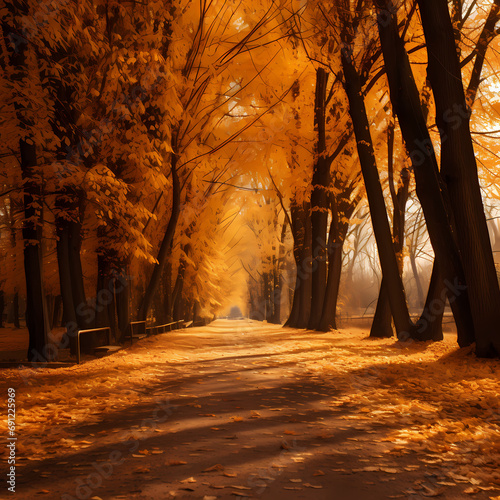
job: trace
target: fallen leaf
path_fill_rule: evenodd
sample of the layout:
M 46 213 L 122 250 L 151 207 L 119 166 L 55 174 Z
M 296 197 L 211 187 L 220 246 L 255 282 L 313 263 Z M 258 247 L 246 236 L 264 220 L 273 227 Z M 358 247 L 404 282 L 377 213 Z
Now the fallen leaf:
M 398 470 L 394 468 L 389 468 L 381 467 L 380 470 L 381 471 L 391 474 L 397 474 L 398 472 Z
M 329 439 L 333 437 L 333 434 L 325 432 L 320 434 L 319 434 L 314 437 L 317 439 Z
M 221 464 L 216 464 L 203 470 L 202 472 L 207 472 L 220 471 L 224 470 L 224 466 Z
M 423 491 L 422 494 L 423 495 L 427 497 L 433 497 L 440 496 L 445 490 L 445 488 L 433 489 L 423 485 L 426 491 Z
M 187 463 L 187 462 L 179 460 L 168 460 L 166 463 L 167 466 L 175 466 L 186 465 Z
M 465 495 L 466 494 L 470 494 L 473 495 L 479 493 L 479 488 L 475 487 L 470 487 L 464 490 Z

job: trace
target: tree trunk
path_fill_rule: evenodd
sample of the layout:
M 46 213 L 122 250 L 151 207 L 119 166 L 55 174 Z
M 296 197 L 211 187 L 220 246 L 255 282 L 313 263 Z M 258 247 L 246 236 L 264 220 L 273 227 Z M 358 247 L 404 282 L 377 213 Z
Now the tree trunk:
M 378 250 L 382 271 L 387 283 L 387 287 L 391 309 L 395 324 L 398 338 L 406 338 L 411 335 L 414 327 L 410 318 L 402 280 L 399 272 L 397 259 L 394 250 L 391 232 L 376 163 L 372 140 L 362 92 L 360 78 L 351 58 L 349 48 L 345 46 L 341 51 L 341 57 L 344 74 L 344 85 L 349 102 L 350 112 L 356 138 L 359 157 L 370 209 L 373 228 Z
M 461 260 L 450 224 L 451 217 L 448 213 L 442 191 L 446 186 L 440 184 L 439 171 L 432 143 L 427 128 L 425 118 L 420 105 L 420 98 L 403 42 L 399 35 L 396 12 L 391 0 L 378 0 L 378 6 L 385 9 L 384 15 L 379 17 L 378 25 L 385 65 L 389 83 L 391 102 L 400 124 L 404 140 L 413 165 L 416 183 L 416 189 L 425 217 L 430 238 L 448 288 L 448 294 L 454 294 L 456 305 L 454 310 L 458 333 L 458 341 L 461 346 L 468 345 L 474 341 L 474 331 L 467 288 Z M 391 12 L 391 22 L 387 22 L 387 12 Z M 451 29 L 452 43 L 453 45 L 453 33 Z
M 51 327 L 52 329 L 52 319 L 54 315 L 55 305 L 55 299 L 54 295 L 50 294 L 47 294 L 46 297 L 47 310 L 48 316 L 50 320 Z
M 166 312 L 164 309 L 164 298 L 165 292 L 163 278 L 159 283 L 154 297 L 152 301 L 152 307 L 156 325 L 160 325 L 166 323 Z
M 5 305 L 5 300 L 4 291 L 2 290 L 0 290 L 0 328 L 3 328 L 4 326 L 3 321 Z
M 34 208 L 34 203 L 40 203 L 41 189 L 34 177 L 34 168 L 37 164 L 36 157 L 36 147 L 21 140 L 20 142 L 22 175 L 24 183 L 24 208 L 25 220 L 23 230 L 23 237 L 25 242 L 24 255 L 24 263 L 26 282 L 26 322 L 29 333 L 28 361 L 48 361 L 53 357 L 47 348 L 50 331 L 50 327 L 45 300 L 43 280 L 41 241 L 40 215 L 38 209 Z
M 282 295 L 282 287 L 283 283 L 282 276 L 282 267 L 284 262 L 285 256 L 284 242 L 286 235 L 286 231 L 288 223 L 286 216 L 285 218 L 282 227 L 280 239 L 278 258 L 274 270 L 274 290 L 273 294 L 274 310 L 272 321 L 275 324 L 281 324 L 281 317 L 282 313 L 281 309 Z
M 311 303 L 311 274 L 310 269 L 311 247 L 311 225 L 310 218 L 308 214 L 309 208 L 309 204 L 305 203 L 299 206 L 292 202 L 291 210 L 292 228 L 291 227 L 294 244 L 294 258 L 296 266 L 296 278 L 291 311 L 285 326 L 296 328 L 306 328 L 309 319 Z
M 328 242 L 328 277 L 321 318 L 318 328 L 319 331 L 328 331 L 332 328 L 337 330 L 336 318 L 336 314 L 342 267 L 343 248 L 349 225 L 348 221 L 351 217 L 355 209 L 356 204 L 349 201 L 349 196 L 343 197 L 339 196 L 342 202 L 342 209 L 339 214 L 338 203 L 333 194 L 331 196 L 332 200 L 331 205 L 332 219 L 330 227 Z M 342 221 L 339 220 L 339 215 L 342 215 Z
M 41 226 L 42 222 L 41 211 L 39 207 L 43 206 L 42 189 L 36 169 L 37 165 L 36 145 L 30 131 L 32 124 L 27 117 L 31 114 L 23 107 L 25 99 L 22 93 L 30 87 L 27 81 L 30 77 L 27 61 L 29 46 L 29 39 L 21 35 L 23 29 L 20 20 L 29 13 L 29 6 L 24 2 L 13 2 L 5 4 L 11 17 L 9 21 L 2 20 L 2 28 L 6 43 L 6 48 L 9 54 L 9 61 L 14 71 L 12 78 L 16 85 L 18 94 L 14 105 L 22 133 L 19 143 L 21 160 L 20 164 L 23 183 L 23 189 L 24 213 L 25 219 L 22 232 L 24 241 L 24 264 L 26 284 L 26 322 L 29 333 L 29 344 L 27 356 L 29 361 L 45 361 L 51 359 L 52 355 L 47 347 L 50 330 L 50 326 L 47 314 L 43 281 L 42 236 Z
M 172 264 L 170 258 L 165 266 L 164 275 L 164 300 L 163 305 L 165 313 L 165 318 L 167 323 L 172 321 Z
M 158 253 L 157 262 L 155 265 L 144 296 L 139 312 L 138 319 L 144 321 L 146 320 L 153 296 L 157 288 L 163 269 L 168 258 L 168 252 L 171 247 L 180 211 L 180 193 L 181 189 L 177 169 L 177 158 L 176 154 L 172 153 L 171 158 L 172 192 L 172 208 L 169 222 Z
M 415 254 L 412 249 L 409 256 L 410 258 L 410 262 L 417 290 L 418 301 L 419 307 L 424 307 L 424 294 L 421 281 L 416 263 L 416 258 Z M 444 286 L 444 281 L 443 284 Z
M 172 301 L 173 307 L 172 316 L 174 321 L 178 321 L 185 318 L 181 318 L 181 310 L 182 292 L 184 281 L 185 268 L 186 264 L 183 260 L 181 260 L 172 296 Z
M 474 325 L 476 345 L 476 354 L 483 357 L 500 356 L 500 290 L 496 275 L 493 256 L 483 207 L 476 162 L 469 126 L 470 110 L 466 103 L 460 66 L 453 37 L 453 29 L 446 0 L 418 0 L 428 52 L 428 76 L 431 83 L 436 105 L 436 121 L 441 135 L 441 174 L 446 182 L 453 212 L 455 229 L 462 257 Z M 444 274 L 447 275 L 442 258 L 437 258 Z M 460 292 L 455 302 L 460 301 Z
M 403 255 L 405 219 L 406 205 L 409 193 L 410 173 L 405 167 L 401 172 L 401 185 L 396 195 L 393 180 L 393 151 L 394 129 L 392 129 L 392 133 L 389 133 L 389 184 L 393 201 L 393 230 L 394 250 L 398 258 L 400 276 L 403 276 Z M 393 337 L 392 320 L 390 309 L 389 299 L 386 287 L 386 282 L 382 276 L 381 285 L 375 313 L 371 328 L 370 337 L 381 338 L 389 338 Z
M 444 311 L 446 304 L 446 296 L 447 292 L 442 274 L 439 268 L 439 264 L 435 260 L 433 267 L 427 296 L 422 315 L 417 322 L 415 337 L 417 340 L 424 341 L 430 340 L 437 341 L 443 340 L 442 324 Z
M 70 222 L 69 227 L 68 256 L 69 269 L 71 277 L 71 286 L 73 302 L 76 309 L 76 316 L 77 322 L 80 328 L 91 328 L 92 324 L 88 321 L 86 316 L 80 313 L 81 307 L 87 303 L 84 286 L 83 271 L 81 261 L 82 230 L 83 212 L 83 207 L 84 199 L 81 195 L 79 203 L 78 220 Z
M 89 328 L 95 328 L 110 327 L 112 335 L 115 335 L 115 312 L 114 287 L 110 264 L 111 258 L 98 251 L 98 258 L 97 281 L 95 301 L 93 305 L 87 309 L 87 319 L 90 323 L 93 314 L 94 324 L 89 326 Z M 95 332 L 81 337 L 81 352 L 91 353 L 95 346 L 107 344 L 107 334 L 100 332 Z
M 273 313 L 272 290 L 273 290 L 272 277 L 272 273 L 264 272 L 263 275 L 263 289 L 265 304 L 265 319 L 268 323 L 272 321 Z
M 53 313 L 51 326 L 52 328 L 58 326 L 60 326 L 62 318 L 61 319 L 62 313 L 62 297 L 60 294 L 55 297 Z
M 76 332 L 79 326 L 77 320 L 75 303 L 73 299 L 73 293 L 71 281 L 71 272 L 69 262 L 69 232 L 66 220 L 60 219 L 56 221 L 56 230 L 57 238 L 56 249 L 59 274 L 59 282 L 64 313 L 64 321 L 66 325 L 66 334 L 70 347 L 71 354 L 76 354 Z
M 13 316 L 13 321 L 14 327 L 18 329 L 20 328 L 19 309 L 19 293 L 16 291 L 14 295 L 12 306 Z
M 315 130 L 317 134 L 316 151 L 316 160 L 312 179 L 311 208 L 312 243 L 312 282 L 311 305 L 308 328 L 313 330 L 317 329 L 320 322 L 326 289 L 327 273 L 327 242 L 328 202 L 327 189 L 329 185 L 329 170 L 330 162 L 326 155 L 326 100 L 328 73 L 321 66 L 316 73 L 315 118 Z
M 128 266 L 122 264 L 120 273 L 115 274 L 114 279 L 114 290 L 117 320 L 117 329 L 118 331 L 117 338 L 123 340 L 127 332 L 130 320 L 130 278 L 126 271 Z

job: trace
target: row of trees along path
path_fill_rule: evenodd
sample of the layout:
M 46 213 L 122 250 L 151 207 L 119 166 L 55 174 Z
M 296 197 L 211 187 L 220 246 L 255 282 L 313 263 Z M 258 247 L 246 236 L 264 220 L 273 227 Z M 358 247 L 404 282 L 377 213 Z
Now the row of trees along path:
M 354 269 L 355 252 L 346 244 L 368 208 L 383 277 L 371 333 L 376 338 L 397 335 L 400 339 L 441 340 L 445 301 L 450 303 L 461 348 L 475 343 L 478 357 L 494 357 L 500 355 L 500 295 L 489 232 L 485 211 L 498 207 L 498 170 L 494 144 L 498 137 L 497 24 L 500 14 L 499 0 L 475 2 L 436 0 L 306 2 L 255 2 L 167 0 L 124 3 L 87 0 L 78 3 L 5 0 L 1 5 L 0 69 L 0 128 L 2 150 L 0 318 L 7 296 L 22 297 L 29 336 L 28 360 L 54 359 L 51 329 L 63 324 L 73 354 L 77 329 L 110 326 L 115 340 L 123 340 L 131 320 L 160 324 L 181 319 L 208 320 L 235 301 L 256 318 L 322 332 L 335 329 L 343 267 Z M 409 219 L 421 210 L 425 218 L 423 247 L 434 265 L 421 318 L 411 318 L 404 278 Z M 82 349 L 90 350 L 100 339 L 87 336 Z

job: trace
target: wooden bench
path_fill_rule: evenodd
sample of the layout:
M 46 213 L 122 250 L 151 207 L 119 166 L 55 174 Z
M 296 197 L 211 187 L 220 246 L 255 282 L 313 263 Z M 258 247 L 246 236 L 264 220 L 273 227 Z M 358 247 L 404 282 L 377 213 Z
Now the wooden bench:
M 130 339 L 132 345 L 134 340 L 139 340 L 146 337 L 147 330 L 146 329 L 146 321 L 135 321 L 129 323 L 128 331 L 126 335 L 125 334 L 125 339 Z M 139 333 L 141 331 L 144 333 Z
M 109 327 L 101 327 L 103 328 L 88 329 L 82 330 L 78 330 L 77 335 L 77 350 L 76 354 L 77 358 L 77 364 L 80 364 L 81 360 L 81 349 L 80 338 L 81 334 L 93 333 L 98 332 L 103 332 L 107 331 L 108 335 L 108 345 L 100 346 L 94 348 L 94 353 L 102 355 L 120 350 L 122 346 L 111 345 L 111 331 Z
M 165 333 L 172 330 L 177 329 L 173 326 L 176 325 L 180 322 L 179 321 L 176 321 L 168 323 L 162 325 L 158 325 L 147 327 L 146 328 L 146 333 L 148 336 L 151 335 L 155 335 L 161 333 Z

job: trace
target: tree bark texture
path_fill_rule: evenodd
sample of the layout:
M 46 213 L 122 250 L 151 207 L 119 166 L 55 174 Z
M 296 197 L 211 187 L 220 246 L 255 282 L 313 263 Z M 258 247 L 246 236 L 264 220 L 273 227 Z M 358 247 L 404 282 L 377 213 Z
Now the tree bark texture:
M 462 80 L 461 70 L 453 35 L 453 29 L 446 0 L 418 0 L 428 53 L 428 76 L 431 83 L 436 105 L 436 121 L 441 135 L 441 173 L 446 183 L 453 212 L 455 229 L 463 263 L 474 325 L 476 345 L 476 354 L 483 357 L 500 356 L 500 290 L 496 276 L 493 256 L 482 202 L 476 162 L 470 131 L 470 109 L 467 105 Z M 438 258 L 443 273 L 447 276 L 443 260 Z M 459 301 L 461 295 L 457 295 L 455 303 Z

